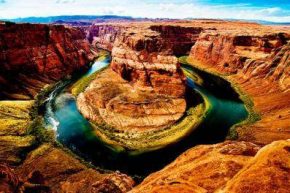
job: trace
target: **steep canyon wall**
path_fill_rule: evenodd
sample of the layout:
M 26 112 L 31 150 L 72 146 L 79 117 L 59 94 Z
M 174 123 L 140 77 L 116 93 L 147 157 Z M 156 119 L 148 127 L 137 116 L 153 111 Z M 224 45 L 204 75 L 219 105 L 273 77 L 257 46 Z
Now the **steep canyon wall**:
M 29 99 L 34 97 L 37 93 L 45 84 L 50 83 L 85 67 L 94 57 L 94 53 L 90 51 L 92 48 L 88 41 L 85 38 L 85 34 L 82 30 L 58 25 L 14 24 L 0 24 L 0 78 L 1 98 Z
M 195 45 L 192 47 L 188 61 L 197 67 L 202 68 L 208 71 L 222 75 L 232 83 L 237 88 L 246 95 L 247 100 L 253 101 L 253 108 L 259 115 L 259 120 L 255 119 L 256 122 L 248 125 L 238 126 L 236 130 L 240 140 L 245 140 L 262 144 L 267 144 L 276 140 L 290 138 L 289 118 L 290 118 L 289 110 L 290 106 L 289 100 L 290 96 L 290 78 L 289 73 L 290 67 L 290 35 L 289 31 L 272 27 L 261 26 L 255 27 L 248 26 L 247 28 L 240 27 L 233 31 L 227 30 L 223 30 L 208 31 L 200 35 Z

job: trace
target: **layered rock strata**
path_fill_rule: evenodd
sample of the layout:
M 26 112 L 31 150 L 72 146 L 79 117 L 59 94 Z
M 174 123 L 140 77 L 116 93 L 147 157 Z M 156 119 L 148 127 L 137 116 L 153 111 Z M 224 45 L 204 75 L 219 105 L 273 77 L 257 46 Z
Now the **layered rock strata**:
M 153 26 L 146 27 L 136 26 L 128 29 L 119 35 L 114 43 L 114 47 L 112 50 L 112 61 L 111 68 L 123 78 L 131 82 L 137 86 L 146 89 L 151 88 L 157 93 L 176 97 L 180 97 L 184 96 L 185 90 L 185 80 L 180 68 L 176 55 L 186 54 L 194 43 L 195 40 L 202 29 L 200 28 L 195 28 L 175 26 L 165 26 L 151 25 Z
M 119 75 L 109 68 L 98 73 L 96 77 L 84 91 L 77 98 L 77 105 L 80 112 L 96 126 L 95 133 L 100 139 L 116 150 L 125 150 L 129 153 L 140 153 L 162 148 L 181 139 L 193 130 L 200 122 L 200 118 L 203 115 L 205 108 L 202 103 L 196 103 L 191 110 L 195 110 L 193 114 L 188 113 L 187 117 L 183 118 L 186 108 L 187 110 L 185 98 L 175 98 L 165 95 L 161 95 L 153 91 L 140 89 L 133 86 L 127 81 L 118 76 Z
M 120 24 L 116 23 L 106 24 L 95 24 L 87 29 L 87 37 L 92 44 L 97 47 L 112 51 L 112 69 L 118 73 L 124 79 L 136 84 L 137 86 L 145 88 L 153 88 L 157 93 L 164 94 L 175 96 L 180 96 L 184 95 L 184 78 L 179 68 L 176 56 L 188 54 L 190 49 L 197 39 L 199 34 L 203 29 L 200 27 L 194 27 L 174 25 L 155 24 L 143 22 L 137 23 L 124 23 Z
M 85 38 L 85 33 L 78 29 L 56 25 L 15 24 L 0 24 L 0 80 L 1 98 L 16 98 L 26 99 L 33 98 L 43 86 L 68 75 L 75 71 L 86 67 L 89 62 L 93 60 L 95 53 L 91 51 L 91 47 L 89 43 Z
M 146 92 L 135 89 L 127 82 L 110 69 L 107 69 L 99 74 L 93 82 L 89 86 L 84 93 L 80 94 L 77 101 L 78 107 L 85 117 L 97 123 L 101 121 L 100 118 L 106 123 L 107 123 L 113 127 L 118 128 L 124 131 L 133 130 L 137 131 L 159 129 L 169 126 L 182 116 L 186 107 L 186 103 L 184 99 L 176 99 L 155 94 L 150 92 Z M 116 77 L 113 80 L 112 77 Z
M 141 119 L 144 114 L 152 116 L 154 120 L 163 113 L 161 106 L 169 101 L 182 101 L 184 91 L 182 86 L 183 77 L 179 72 L 173 54 L 182 54 L 187 52 L 191 41 L 193 45 L 188 62 L 200 68 L 223 75 L 253 100 L 254 108 L 261 116 L 261 120 L 251 124 L 237 126 L 238 139 L 251 142 L 230 141 L 214 145 L 197 146 L 184 153 L 171 164 L 159 172 L 152 174 L 131 192 L 141 193 L 152 192 L 234 192 L 289 192 L 289 140 L 270 142 L 281 139 L 289 139 L 289 28 L 280 29 L 253 24 L 205 20 L 193 22 L 181 22 L 173 26 L 189 27 L 203 30 L 182 36 L 190 36 L 191 40 L 182 40 L 175 41 L 172 34 L 178 34 L 169 31 L 168 23 L 159 24 L 152 28 L 152 23 L 139 24 L 141 30 L 137 32 L 134 26 L 128 31 L 120 32 L 104 41 L 100 38 L 94 42 L 110 46 L 105 48 L 114 50 L 112 69 L 105 72 L 100 82 L 94 81 L 87 91 L 79 96 L 79 100 L 85 102 L 79 105 L 87 118 L 105 119 L 112 124 L 123 125 L 114 119 L 116 115 L 122 117 L 136 113 Z M 27 130 L 32 121 L 29 114 L 33 101 L 15 101 L 11 103 L 4 101 L 0 103 L 0 142 L 0 161 L 8 164 L 15 169 L 15 175 L 9 168 L 0 166 L 1 175 L 0 182 L 5 185 L 18 185 L 17 175 L 30 184 L 42 184 L 53 192 L 127 192 L 133 184 L 130 178 L 119 173 L 107 174 L 84 165 L 81 161 L 62 149 L 51 144 L 45 143 L 38 147 L 39 138 Z M 35 26 L 22 23 L 23 29 L 31 29 L 29 34 L 12 26 L 1 25 L 1 42 L 1 69 L 0 78 L 2 95 L 11 98 L 30 98 L 35 95 L 36 86 L 40 89 L 45 81 L 49 84 L 52 80 L 60 78 L 57 74 L 72 68 L 63 65 L 62 49 L 72 57 L 74 61 L 80 60 L 79 52 L 67 45 L 77 37 L 67 35 L 79 30 L 56 26 L 35 25 L 45 29 L 39 34 L 34 33 Z M 33 49 L 28 52 L 20 51 L 19 57 L 9 57 L 7 45 L 16 44 L 13 48 L 17 53 L 17 47 L 29 44 L 30 34 L 34 34 L 41 42 L 34 44 L 36 50 L 47 46 L 50 54 L 40 51 L 41 59 L 34 57 Z M 46 67 L 39 71 L 33 60 L 22 64 L 23 58 L 33 58 L 40 63 L 48 59 L 54 67 L 48 67 L 50 73 L 43 72 Z M 48 32 L 52 32 L 58 41 L 64 37 L 64 43 L 42 44 L 42 38 Z M 18 81 L 15 88 L 9 90 L 7 86 L 12 82 L 5 73 L 10 71 Z M 151 122 L 142 121 L 142 126 L 148 126 L 141 129 L 136 127 L 132 130 L 147 131 L 154 127 Z M 174 106 L 168 106 L 178 114 L 184 103 L 169 102 Z M 174 51 L 175 42 L 184 42 L 186 49 Z M 67 33 L 58 36 L 57 29 L 65 29 Z M 260 146 L 250 143 L 268 144 L 260 150 Z M 124 142 L 132 137 L 125 132 Z M 18 39 L 14 37 L 13 33 L 19 33 L 19 37 L 29 37 Z M 41 76 L 33 73 L 33 79 L 28 72 L 40 72 Z M 173 123 L 162 118 L 166 125 Z M 162 79 L 170 82 L 167 86 Z M 129 92 L 138 93 L 127 96 Z M 152 138 L 147 137 L 149 145 Z M 115 83 L 113 77 L 118 77 Z M 164 128 L 161 123 L 158 128 Z M 138 123 L 134 118 L 133 124 Z M 127 124 L 123 129 L 128 130 Z M 148 37 L 148 44 L 144 41 Z M 8 43 L 3 39 L 10 39 Z M 19 75 L 20 69 L 24 72 Z M 122 76 L 116 76 L 116 72 Z
M 289 140 L 279 141 L 266 146 L 256 154 L 261 147 L 253 143 L 265 145 L 277 140 L 289 139 L 289 79 L 289 27 L 277 27 L 263 26 L 253 23 L 206 20 L 179 24 L 184 30 L 187 26 L 195 29 L 202 28 L 197 33 L 190 33 L 192 46 L 188 60 L 194 66 L 223 76 L 239 90 L 249 107 L 251 99 L 253 103 L 253 109 L 260 115 L 260 121 L 252 113 L 247 125 L 240 125 L 236 127 L 239 141 L 245 140 L 250 142 L 227 142 L 215 145 L 199 146 L 187 151 L 174 162 L 161 171 L 151 175 L 131 192 L 145 193 L 150 192 L 231 192 L 270 192 L 275 189 L 279 192 L 287 192 L 289 177 Z M 169 42 L 174 45 L 170 40 L 169 35 L 160 35 L 174 24 L 163 23 L 154 27 L 148 27 L 147 23 L 144 28 L 135 29 L 136 24 L 116 36 L 112 52 L 113 59 L 111 68 L 127 81 L 132 83 L 133 87 L 143 90 L 151 90 L 155 92 L 176 97 L 182 92 L 174 82 L 174 92 L 165 93 L 155 88 L 151 74 L 157 73 L 160 78 L 164 74 L 174 80 L 174 68 L 175 64 L 174 51 L 174 46 L 167 46 Z M 160 88 L 166 88 L 172 83 L 165 85 L 161 80 Z M 187 54 L 184 50 L 178 54 Z
M 273 28 L 260 26 L 259 30 L 250 26 L 244 33 L 241 27 L 234 31 L 225 30 L 209 31 L 202 33 L 196 43 L 192 48 L 188 61 L 197 67 L 226 76 L 227 79 L 234 84 L 253 101 L 253 108 L 260 116 L 260 120 L 250 125 L 236 127 L 239 140 L 246 140 L 261 144 L 266 144 L 279 139 L 290 139 L 290 133 L 289 121 L 290 116 L 289 111 L 290 105 L 289 101 L 290 93 L 289 74 L 290 34 L 289 30 L 280 30 Z
M 94 24 L 89 27 L 85 29 L 85 30 L 87 34 L 87 38 L 91 44 L 95 47 L 111 51 L 113 47 L 113 45 L 118 35 L 124 30 L 125 30 L 127 25 L 125 23 L 125 26 L 116 24 L 115 25 L 105 24 Z

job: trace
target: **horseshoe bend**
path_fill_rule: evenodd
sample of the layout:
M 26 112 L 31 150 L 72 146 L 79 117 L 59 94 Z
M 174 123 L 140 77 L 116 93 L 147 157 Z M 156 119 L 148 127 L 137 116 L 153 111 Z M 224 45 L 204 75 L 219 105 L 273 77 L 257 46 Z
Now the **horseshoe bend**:
M 9 192 L 120 192 L 140 193 L 195 192 L 199 193 L 214 192 L 236 193 L 253 192 L 288 192 L 290 177 L 290 32 L 289 26 L 264 25 L 252 22 L 206 19 L 171 20 L 167 19 L 143 19 L 135 20 L 115 18 L 102 21 L 58 21 L 48 24 L 15 23 L 4 21 L 0 24 L 0 169 L 0 191 Z

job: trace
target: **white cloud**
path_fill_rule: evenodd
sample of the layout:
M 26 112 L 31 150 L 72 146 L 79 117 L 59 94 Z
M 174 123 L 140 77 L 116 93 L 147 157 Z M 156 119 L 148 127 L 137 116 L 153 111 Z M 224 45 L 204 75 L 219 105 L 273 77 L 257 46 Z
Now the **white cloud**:
M 74 3 L 77 1 L 75 0 L 57 0 L 56 3 L 68 4 L 69 3 Z
M 280 22 L 290 22 L 290 10 L 284 9 L 280 7 L 252 7 L 248 4 L 236 4 L 231 6 L 227 5 L 213 5 L 201 3 L 198 0 L 194 1 L 182 1 L 182 3 L 178 1 L 155 1 L 149 0 L 145 1 L 131 0 L 54 0 L 6 0 L 6 3 L 0 5 L 0 18 L 11 18 L 33 16 L 71 15 L 105 15 L 110 14 L 131 16 L 138 17 L 149 17 L 153 18 L 157 17 L 174 18 L 214 18 L 253 19 L 266 20 Z

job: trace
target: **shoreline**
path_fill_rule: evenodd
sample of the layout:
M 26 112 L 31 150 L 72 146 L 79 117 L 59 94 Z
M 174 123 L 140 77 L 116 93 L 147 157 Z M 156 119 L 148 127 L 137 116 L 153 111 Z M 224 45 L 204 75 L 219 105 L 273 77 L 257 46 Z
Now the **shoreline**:
M 204 65 L 197 65 L 202 63 L 201 62 L 195 61 L 190 61 L 189 57 L 188 56 L 184 56 L 184 60 L 182 57 L 183 62 L 185 62 L 192 67 L 205 72 L 223 79 L 228 82 L 229 82 L 231 86 L 238 94 L 240 99 L 243 103 L 247 109 L 248 115 L 246 119 L 240 122 L 235 124 L 229 129 L 229 133 L 228 134 L 227 139 L 232 140 L 237 140 L 238 138 L 238 132 L 236 131 L 236 127 L 244 125 L 243 126 L 255 123 L 261 119 L 260 115 L 254 108 L 254 103 L 250 96 L 243 91 L 238 84 L 229 79 L 230 74 L 224 74 L 214 71 L 209 68 L 205 67 L 201 67 Z
M 233 89 L 238 93 L 240 98 L 243 102 L 248 112 L 248 117 L 244 120 L 232 126 L 229 130 L 229 135 L 227 139 L 234 140 L 238 140 L 238 132 L 236 131 L 236 127 L 250 125 L 260 120 L 261 120 L 261 116 L 254 107 L 254 102 L 252 98 L 246 93 L 245 92 L 237 82 L 232 82 L 234 81 L 227 77 L 231 76 L 231 74 L 223 74 L 214 70 L 211 66 L 207 67 L 200 62 L 199 61 L 191 60 L 187 55 L 186 58 L 186 62 L 194 68 L 198 69 L 199 70 L 204 71 L 208 73 L 223 79 L 230 83 Z

